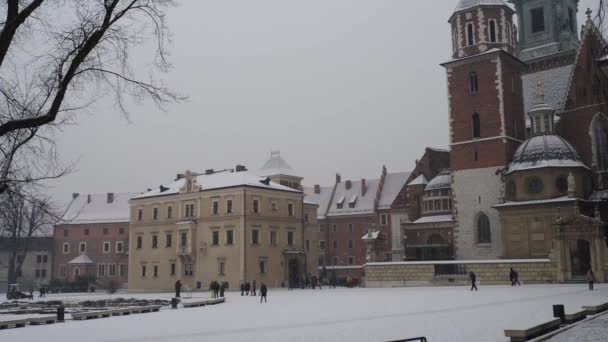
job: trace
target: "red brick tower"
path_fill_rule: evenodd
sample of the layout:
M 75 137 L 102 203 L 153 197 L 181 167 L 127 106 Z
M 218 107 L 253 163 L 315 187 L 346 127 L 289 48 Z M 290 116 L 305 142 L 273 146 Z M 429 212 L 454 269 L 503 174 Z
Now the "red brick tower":
M 513 10 L 502 0 L 461 0 L 449 21 L 452 27 L 453 59 L 443 64 L 447 71 L 450 130 L 450 162 L 453 173 L 452 186 L 456 216 L 455 237 L 457 258 L 496 258 L 502 254 L 502 245 L 498 215 L 492 206 L 500 202 L 502 185 L 501 176 L 497 171 L 504 168 L 521 142 L 525 139 L 525 128 L 521 76 L 525 65 L 512 54 L 515 50 L 515 31 L 513 27 Z

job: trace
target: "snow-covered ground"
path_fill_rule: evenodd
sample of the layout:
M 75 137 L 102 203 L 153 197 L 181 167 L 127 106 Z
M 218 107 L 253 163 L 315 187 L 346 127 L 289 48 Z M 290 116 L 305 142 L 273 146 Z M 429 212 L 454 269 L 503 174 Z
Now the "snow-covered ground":
M 480 286 L 479 292 L 471 292 L 465 287 L 434 287 L 377 289 L 295 290 L 270 290 L 268 304 L 259 304 L 259 297 L 242 297 L 237 293 L 229 292 L 225 304 L 197 308 L 172 310 L 168 309 L 161 312 L 86 321 L 69 321 L 65 323 L 0 331 L 0 340 L 5 341 L 119 341 L 347 341 L 382 341 L 426 335 L 430 342 L 443 341 L 505 341 L 504 329 L 525 328 L 552 319 L 552 304 L 565 304 L 567 313 L 577 311 L 583 305 L 601 304 L 608 301 L 608 285 L 599 284 L 594 292 L 587 291 L 585 284 L 575 285 L 525 285 L 520 287 L 500 286 Z M 172 295 L 165 293 L 124 296 L 166 299 Z M 99 299 L 103 294 L 78 296 Z

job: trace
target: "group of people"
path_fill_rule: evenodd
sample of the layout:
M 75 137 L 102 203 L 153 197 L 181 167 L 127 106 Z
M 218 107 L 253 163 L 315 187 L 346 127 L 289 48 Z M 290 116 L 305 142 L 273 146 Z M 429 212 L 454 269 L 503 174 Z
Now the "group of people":
M 251 283 L 247 281 L 248 282 L 241 283 L 240 288 L 241 292 L 241 296 L 257 296 L 257 287 L 256 280 L 253 280 Z M 262 301 L 267 302 L 267 295 L 268 289 L 265 283 L 262 282 L 261 284 L 259 293 L 260 297 L 260 303 L 262 303 Z
M 519 280 L 519 276 L 517 271 L 516 271 L 512 268 L 510 268 L 509 277 L 510 283 L 511 281 L 511 286 L 520 285 L 521 287 L 521 284 Z M 478 288 L 476 284 L 477 278 L 476 279 L 476 274 L 472 271 L 469 272 L 469 277 L 471 284 L 471 289 L 469 290 L 474 291 L 472 290 L 478 291 Z
M 212 281 L 210 284 L 209 289 L 211 293 L 211 297 L 214 298 L 223 298 L 225 290 L 228 286 L 229 285 L 225 282 L 220 283 L 216 281 Z

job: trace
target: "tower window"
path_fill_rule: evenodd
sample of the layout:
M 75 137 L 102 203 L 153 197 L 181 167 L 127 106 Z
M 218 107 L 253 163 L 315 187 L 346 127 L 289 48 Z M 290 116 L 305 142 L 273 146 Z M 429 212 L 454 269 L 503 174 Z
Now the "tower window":
M 474 113 L 472 116 L 472 130 L 473 138 L 480 138 L 481 134 L 480 133 L 480 118 L 478 113 Z
M 478 234 L 478 243 L 482 243 L 487 244 L 491 243 L 491 236 L 490 223 L 489 219 L 487 215 L 481 212 L 478 216 L 477 222 Z
M 496 28 L 496 22 L 493 20 L 492 19 L 489 23 L 489 30 L 490 42 L 495 42 L 497 41 Z
M 469 75 L 469 92 L 472 96 L 473 95 L 477 94 L 478 90 L 478 78 L 476 72 L 471 72 Z
M 545 31 L 544 8 L 542 7 L 538 7 L 540 8 L 535 8 L 531 9 L 530 14 L 531 12 L 532 28 L 532 33 L 536 33 Z
M 474 45 L 474 28 L 472 23 L 468 23 L 467 26 L 467 46 L 471 46 Z

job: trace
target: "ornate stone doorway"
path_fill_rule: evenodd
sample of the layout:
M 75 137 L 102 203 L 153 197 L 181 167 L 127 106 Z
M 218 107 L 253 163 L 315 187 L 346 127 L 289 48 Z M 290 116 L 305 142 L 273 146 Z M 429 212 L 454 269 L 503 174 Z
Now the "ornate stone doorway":
M 571 277 L 572 280 L 584 280 L 587 272 L 591 266 L 591 256 L 590 245 L 589 241 L 582 239 L 578 239 L 569 241 L 570 246 Z
M 288 268 L 288 275 L 290 283 L 292 283 L 292 287 L 297 287 L 299 286 L 300 278 L 300 270 L 299 263 L 297 259 L 292 259 L 289 261 Z

